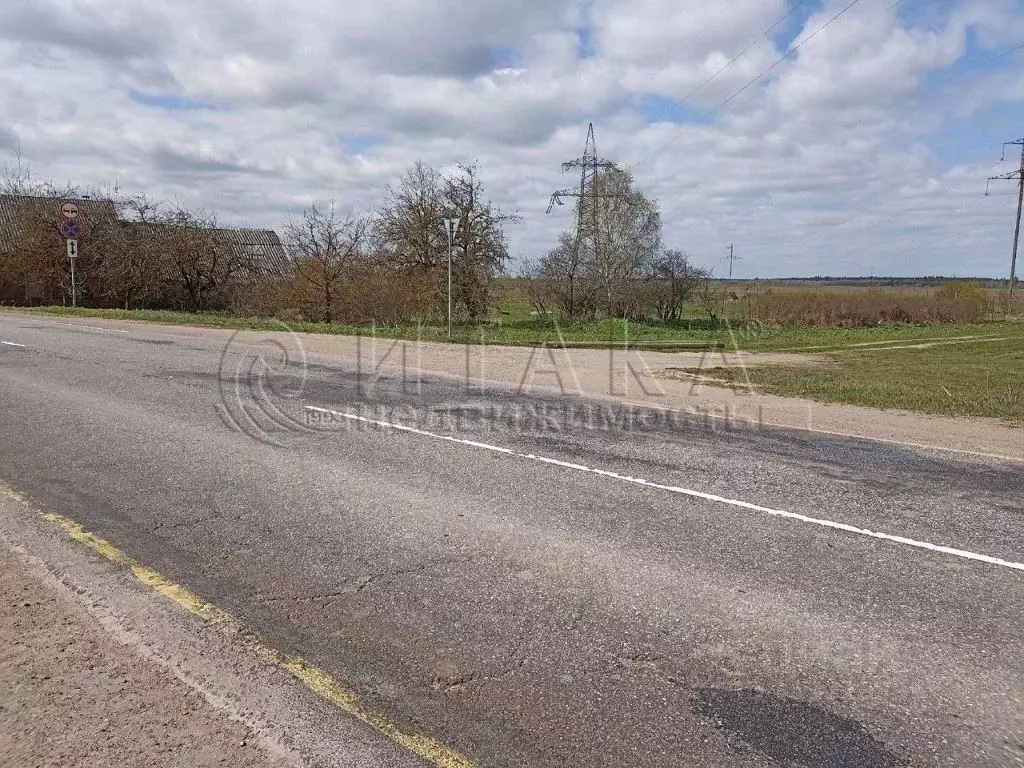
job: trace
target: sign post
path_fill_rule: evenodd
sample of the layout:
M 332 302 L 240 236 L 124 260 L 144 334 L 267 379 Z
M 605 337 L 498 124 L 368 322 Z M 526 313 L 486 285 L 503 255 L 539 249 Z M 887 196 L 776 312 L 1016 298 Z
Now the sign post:
M 82 233 L 80 218 L 80 214 L 77 204 L 70 202 L 65 202 L 61 208 L 61 215 L 60 232 L 66 239 L 67 255 L 70 265 L 72 309 L 77 306 L 77 291 L 75 275 L 75 260 L 78 255 L 78 239 Z
M 442 223 L 442 227 L 446 234 L 448 239 L 448 335 L 449 341 L 452 337 L 452 253 L 454 245 L 454 240 L 459 228 L 460 222 L 460 218 L 445 218 Z
M 72 308 L 76 308 L 77 292 L 75 277 L 75 259 L 77 256 L 77 240 L 67 239 L 67 254 L 70 261 L 71 290 Z

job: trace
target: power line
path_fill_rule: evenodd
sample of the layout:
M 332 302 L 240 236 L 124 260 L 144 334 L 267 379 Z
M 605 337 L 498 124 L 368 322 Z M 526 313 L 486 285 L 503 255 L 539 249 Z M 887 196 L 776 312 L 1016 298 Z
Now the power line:
M 876 220 L 873 224 L 858 232 L 858 236 L 864 236 L 897 219 L 904 215 L 902 211 L 896 211 L 889 216 Z M 977 64 L 980 67 L 987 66 L 1023 49 L 1024 43 L 1009 48 Z M 937 88 L 946 85 L 960 78 L 972 73 L 973 70 L 964 70 L 934 84 Z M 967 182 L 956 187 L 946 188 L 948 193 L 955 193 L 963 191 L 972 186 L 974 182 Z M 918 98 L 918 94 L 913 94 L 890 105 L 890 109 L 897 107 Z M 955 213 L 962 213 L 969 207 L 984 199 L 982 195 L 960 207 Z M 889 235 L 863 247 L 868 249 L 887 241 Z M 998 163 L 990 165 L 986 170 L 995 169 Z M 928 225 L 919 225 L 916 229 L 921 229 Z M 898 0 L 897 5 L 905 0 Z
M 1016 267 L 1021 225 L 1022 209 L 1024 209 L 1024 138 L 1005 143 L 1003 149 L 1005 160 L 1005 151 L 1007 146 L 1021 146 L 1020 169 L 1010 173 L 988 178 L 986 189 L 987 196 L 990 182 L 998 180 L 1013 180 L 1018 182 L 1018 202 L 1010 271 L 1008 284 L 1007 307 L 1008 314 L 1012 309 L 1012 303 L 1014 287 L 1016 280 Z
M 837 21 L 857 4 L 860 0 L 852 0 L 809 35 L 791 47 L 771 65 L 732 94 L 708 113 L 709 117 L 719 112 L 743 93 L 762 79 L 784 61 L 789 58 L 818 35 Z M 730 66 L 758 42 L 765 37 L 792 13 L 795 8 L 778 20 L 756 41 L 743 50 L 728 63 L 683 99 L 675 102 L 680 105 L 702 88 L 715 77 Z M 1024 43 L 1011 47 L 981 62 L 977 66 L 987 66 L 1024 49 Z M 964 70 L 932 85 L 943 86 L 968 74 L 975 70 Z M 896 107 L 914 99 L 919 98 L 919 94 L 913 94 L 889 106 Z M 870 232 L 882 226 L 888 220 L 882 219 L 863 231 Z M 651 160 L 657 152 L 648 155 L 636 163 L 633 167 L 641 166 Z M 886 10 L 894 10 L 907 0 L 895 0 Z M 658 152 L 662 151 L 680 137 L 676 136 L 668 141 Z
M 766 75 L 773 71 L 777 66 L 790 57 L 818 35 L 830 26 L 856 5 L 861 0 L 854 0 L 834 15 L 810 35 L 795 46 L 791 46 L 786 52 L 769 67 L 734 93 L 712 110 L 709 114 L 714 114 L 726 106 L 750 87 L 757 83 Z
M 678 103 L 680 107 L 741 58 L 757 44 L 768 38 L 774 30 L 791 16 L 802 6 L 806 4 L 807 0 L 799 0 L 792 8 L 779 18 L 755 40 L 750 43 L 714 73 L 710 75 L 693 90 L 681 99 Z
M 771 65 L 706 114 L 710 118 L 730 103 L 736 98 L 771 72 L 780 64 L 798 51 L 805 45 L 830 26 L 856 5 L 861 0 L 853 0 L 795 46 L 791 45 L 784 54 Z M 635 165 L 640 166 L 651 160 L 656 153 L 650 153 Z M 678 136 L 665 144 L 658 152 L 664 151 L 673 141 L 677 140 Z M 681 107 L 684 102 L 676 100 L 676 104 Z M 893 7 L 904 0 L 897 0 Z M 764 34 L 770 34 L 769 30 Z
M 772 65 L 716 108 L 709 115 L 720 110 L 722 106 L 730 101 L 759 80 L 776 66 L 832 23 L 837 20 L 855 4 L 855 0 L 840 11 Z M 985 67 L 1024 49 L 1024 43 L 1006 49 L 985 60 L 978 62 L 977 67 Z M 975 70 L 964 70 L 933 84 L 937 87 L 941 87 L 969 74 Z M 877 221 L 860 233 L 865 234 L 872 232 L 900 215 L 898 214 Z M 890 105 L 890 109 L 896 107 L 918 98 L 919 94 L 913 94 Z M 642 165 L 652 159 L 655 153 L 652 153 L 637 163 L 634 167 Z M 902 4 L 906 0 L 897 0 L 889 6 L 889 10 L 893 9 Z M 671 139 L 663 149 L 677 139 Z

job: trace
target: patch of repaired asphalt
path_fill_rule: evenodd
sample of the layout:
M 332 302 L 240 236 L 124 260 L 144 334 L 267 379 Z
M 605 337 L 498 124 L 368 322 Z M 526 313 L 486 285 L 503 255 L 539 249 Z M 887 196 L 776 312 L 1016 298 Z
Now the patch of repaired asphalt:
M 698 690 L 694 710 L 726 732 L 730 746 L 736 749 L 750 749 L 772 759 L 786 768 L 899 768 L 908 764 L 888 750 L 856 721 L 803 702 L 753 690 L 720 690 L 714 688 Z

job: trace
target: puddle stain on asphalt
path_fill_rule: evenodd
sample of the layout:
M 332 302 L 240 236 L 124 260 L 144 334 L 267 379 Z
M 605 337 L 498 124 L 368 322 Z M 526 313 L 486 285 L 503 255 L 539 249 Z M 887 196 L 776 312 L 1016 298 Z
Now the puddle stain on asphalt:
M 727 732 L 731 746 L 750 749 L 770 758 L 786 768 L 902 768 L 907 763 L 888 750 L 856 721 L 803 702 L 752 690 L 722 690 L 710 688 L 698 690 L 693 707 L 697 713 L 709 719 L 719 728 Z

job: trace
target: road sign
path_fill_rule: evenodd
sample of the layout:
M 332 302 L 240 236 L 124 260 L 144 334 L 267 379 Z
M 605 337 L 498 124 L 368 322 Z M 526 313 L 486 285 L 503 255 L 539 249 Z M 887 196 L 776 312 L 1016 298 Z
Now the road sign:
M 67 255 L 69 259 L 75 259 L 78 255 L 78 241 L 75 239 L 67 239 Z
M 450 243 L 453 242 L 459 228 L 460 220 L 459 218 L 455 218 L 451 219 L 444 219 L 442 223 L 442 229 L 446 234 Z
M 77 204 L 68 202 L 62 205 L 61 212 L 62 219 L 70 220 L 78 219 L 79 211 Z
M 81 236 L 81 225 L 77 219 L 63 220 L 60 226 L 60 231 L 63 236 L 70 239 L 76 239 Z

